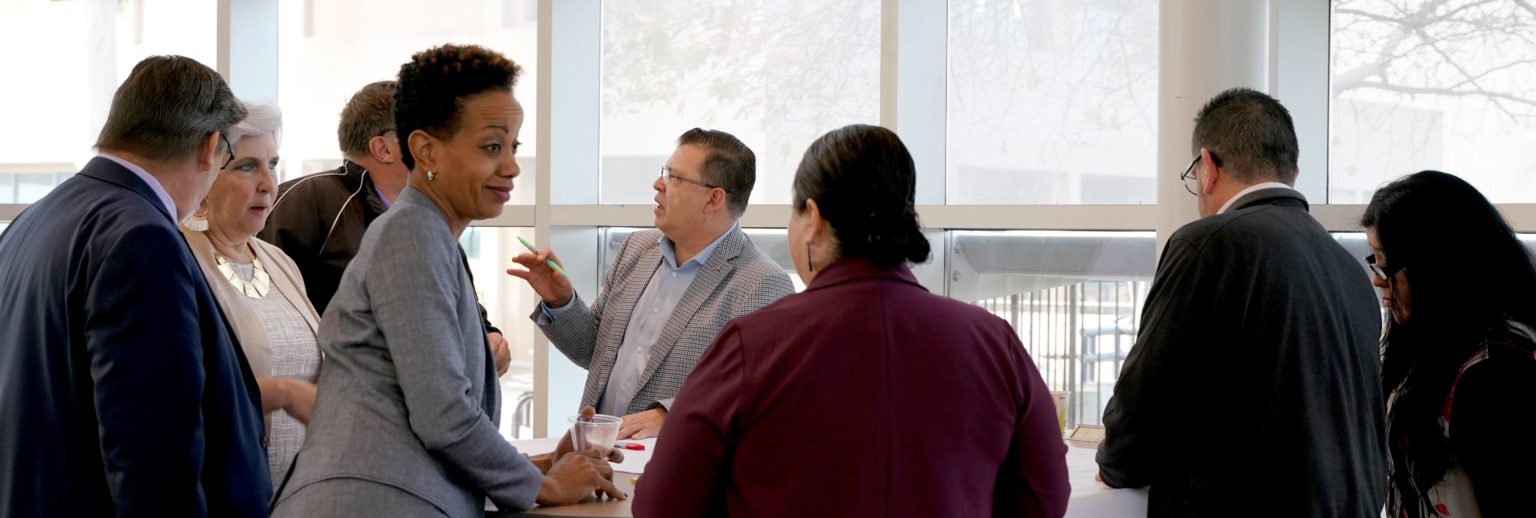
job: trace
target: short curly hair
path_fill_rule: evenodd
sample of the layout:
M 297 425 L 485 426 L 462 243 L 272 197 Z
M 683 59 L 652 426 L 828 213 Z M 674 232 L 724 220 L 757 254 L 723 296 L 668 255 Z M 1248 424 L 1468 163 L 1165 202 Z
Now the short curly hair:
M 496 91 L 511 92 L 521 71 L 521 67 L 501 54 L 477 45 L 457 45 L 447 44 L 412 55 L 412 60 L 402 65 L 397 79 L 398 87 L 394 95 L 394 113 L 395 127 L 402 150 L 402 160 L 407 167 L 414 169 L 414 160 L 408 144 L 409 135 L 419 129 L 441 139 L 451 138 L 458 130 L 461 122 L 459 112 L 467 98 L 486 92 Z

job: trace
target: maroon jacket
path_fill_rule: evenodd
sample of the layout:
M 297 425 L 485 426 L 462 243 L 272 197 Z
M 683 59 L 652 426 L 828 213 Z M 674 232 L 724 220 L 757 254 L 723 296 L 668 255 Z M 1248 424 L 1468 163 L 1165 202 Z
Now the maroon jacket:
M 1065 513 L 1070 491 L 1062 443 L 1050 393 L 1009 324 L 977 307 L 926 292 L 906 267 L 879 270 L 860 258 L 836 262 L 821 272 L 803 294 L 790 295 L 763 309 L 731 321 L 705 353 L 679 393 L 632 505 L 636 517 L 737 516 L 1060 516 Z

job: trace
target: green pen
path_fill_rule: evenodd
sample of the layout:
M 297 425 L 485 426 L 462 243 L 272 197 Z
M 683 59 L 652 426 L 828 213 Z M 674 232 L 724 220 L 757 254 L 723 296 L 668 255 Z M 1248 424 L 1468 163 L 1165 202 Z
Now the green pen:
M 561 273 L 564 277 L 569 278 L 568 273 L 551 260 L 546 259 L 546 264 L 552 269 Z M 518 239 L 526 248 L 536 255 L 540 252 L 533 245 L 523 238 L 519 236 Z

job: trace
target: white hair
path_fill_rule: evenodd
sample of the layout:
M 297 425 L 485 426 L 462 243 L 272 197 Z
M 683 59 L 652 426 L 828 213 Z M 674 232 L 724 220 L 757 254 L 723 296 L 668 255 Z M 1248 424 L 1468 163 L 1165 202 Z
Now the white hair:
M 280 146 L 282 133 L 282 117 L 280 109 L 273 103 L 266 101 L 242 101 L 248 113 L 246 117 L 231 129 L 229 137 L 231 145 L 237 144 L 244 137 L 273 134 L 274 144 Z

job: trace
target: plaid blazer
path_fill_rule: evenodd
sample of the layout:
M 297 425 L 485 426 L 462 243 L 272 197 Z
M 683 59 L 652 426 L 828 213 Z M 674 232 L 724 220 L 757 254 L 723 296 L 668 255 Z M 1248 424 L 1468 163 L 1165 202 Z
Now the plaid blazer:
M 756 248 L 739 228 L 730 233 L 703 265 L 669 318 L 650 355 L 638 389 L 625 415 L 659 407 L 668 408 L 696 363 L 728 321 L 768 305 L 795 290 L 785 270 Z M 589 371 L 581 406 L 594 406 L 603 395 L 636 304 L 663 261 L 658 243 L 663 234 L 658 229 L 633 233 L 627 237 L 614 264 L 604 278 L 600 294 L 590 308 L 578 294 L 573 301 L 574 306 L 553 321 L 546 317 L 542 301 L 530 316 L 549 339 L 570 360 Z

